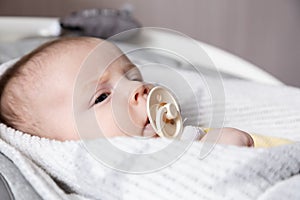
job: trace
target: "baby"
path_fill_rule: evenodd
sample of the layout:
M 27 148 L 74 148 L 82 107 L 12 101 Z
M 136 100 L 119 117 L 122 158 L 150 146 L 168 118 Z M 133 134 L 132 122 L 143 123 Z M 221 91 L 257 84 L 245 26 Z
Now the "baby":
M 147 96 L 152 86 L 144 83 L 140 73 L 136 66 L 124 55 L 120 56 L 107 67 L 101 65 L 101 61 L 110 59 L 115 55 L 121 54 L 121 51 L 114 45 L 100 39 L 85 37 L 73 37 L 51 41 L 41 46 L 22 58 L 11 68 L 4 73 L 0 81 L 0 121 L 12 127 L 32 135 L 63 141 L 68 140 L 76 140 L 80 139 L 76 126 L 73 113 L 74 88 L 81 67 L 88 55 L 100 44 L 106 44 L 108 50 L 99 54 L 99 63 L 93 63 L 99 65 L 99 69 L 103 70 L 102 76 L 91 82 L 93 90 L 93 93 L 88 96 L 83 95 L 83 106 L 79 114 L 82 118 L 90 116 L 85 113 L 93 113 L 102 132 L 105 137 L 122 136 L 128 136 L 130 131 L 130 136 L 158 136 L 149 124 L 146 109 Z M 218 134 L 221 130 L 221 134 L 216 143 L 244 146 L 253 146 L 253 141 L 250 135 L 242 131 L 233 128 L 211 129 L 208 134 Z M 114 117 L 115 113 L 112 104 L 115 99 L 118 103 L 116 105 L 123 107 L 127 114 L 116 113 L 121 115 L 125 122 L 130 120 L 129 127 L 124 128 Z M 209 140 L 207 134 L 200 140 Z M 82 119 L 86 122 L 90 119 Z

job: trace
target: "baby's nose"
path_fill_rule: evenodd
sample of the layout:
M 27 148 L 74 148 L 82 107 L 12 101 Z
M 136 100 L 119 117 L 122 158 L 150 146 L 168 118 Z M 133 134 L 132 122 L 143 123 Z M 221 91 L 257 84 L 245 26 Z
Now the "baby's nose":
M 138 103 L 141 99 L 141 98 L 145 100 L 146 100 L 147 97 L 149 93 L 150 89 L 148 85 L 141 85 L 137 87 L 134 91 L 131 97 L 131 103 L 135 104 L 139 104 Z

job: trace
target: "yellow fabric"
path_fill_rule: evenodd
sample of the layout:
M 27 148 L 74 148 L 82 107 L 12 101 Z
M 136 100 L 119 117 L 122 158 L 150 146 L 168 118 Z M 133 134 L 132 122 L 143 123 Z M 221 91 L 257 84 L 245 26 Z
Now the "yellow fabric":
M 202 128 L 205 133 L 209 133 L 207 132 L 211 129 L 209 128 Z
M 252 133 L 250 134 L 253 139 L 254 143 L 254 147 L 259 148 L 264 148 L 278 146 L 282 145 L 289 144 L 293 143 L 293 141 L 286 139 L 276 137 L 260 135 L 258 134 L 252 134 Z M 203 128 L 204 132 L 207 133 L 211 129 L 209 128 Z
M 261 135 L 255 134 L 250 134 L 254 141 L 254 147 L 260 148 L 264 148 L 277 146 L 282 145 L 293 143 L 293 141 L 286 139 L 279 138 L 275 137 Z

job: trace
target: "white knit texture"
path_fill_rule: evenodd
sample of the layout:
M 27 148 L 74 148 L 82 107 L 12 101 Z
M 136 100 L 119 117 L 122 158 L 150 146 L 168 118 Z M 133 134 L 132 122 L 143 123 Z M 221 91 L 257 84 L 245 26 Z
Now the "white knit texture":
M 88 154 L 80 142 L 61 142 L 42 139 L 13 131 L 1 124 L 1 136 L 4 140 L 0 142 L 1 151 L 11 145 L 10 153 L 5 152 L 19 167 L 25 176 L 42 195 L 46 199 L 58 199 L 57 195 L 62 199 L 68 199 L 71 195 L 63 194 L 61 190 L 54 186 L 45 173 L 35 171 L 36 166 L 27 160 L 26 157 L 30 158 L 53 177 L 66 185 L 79 196 L 94 199 L 198 199 L 257 199 L 262 196 L 266 199 L 272 199 L 272 193 L 275 192 L 278 199 L 285 199 L 287 193 L 295 199 L 300 198 L 300 193 L 296 186 L 299 186 L 299 180 L 292 182 L 299 175 L 300 165 L 300 143 L 267 149 L 256 149 L 217 145 L 206 158 L 201 160 L 198 156 L 203 146 L 200 142 L 195 142 L 181 158 L 171 165 L 159 171 L 147 174 L 133 175 L 115 171 L 100 164 Z M 131 138 L 114 138 L 115 142 L 132 150 L 141 142 Z M 147 148 L 159 145 L 164 145 L 165 141 L 161 139 L 147 140 Z M 26 161 L 25 165 L 20 159 Z M 18 152 L 24 152 L 23 156 Z M 182 145 L 178 140 L 178 145 Z M 288 188 L 284 187 L 288 184 Z

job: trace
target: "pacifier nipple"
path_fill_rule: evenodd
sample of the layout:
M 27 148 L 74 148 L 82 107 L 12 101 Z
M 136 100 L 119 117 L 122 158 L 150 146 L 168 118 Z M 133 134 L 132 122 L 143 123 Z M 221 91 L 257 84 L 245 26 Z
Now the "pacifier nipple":
M 162 137 L 173 138 L 177 137 L 178 135 L 182 133 L 183 125 L 178 104 L 172 94 L 164 87 L 159 86 L 153 88 L 150 92 L 147 99 L 147 112 L 149 119 L 151 125 L 158 135 Z

